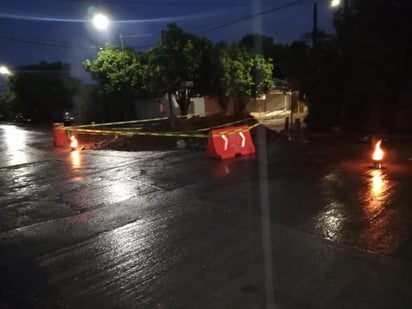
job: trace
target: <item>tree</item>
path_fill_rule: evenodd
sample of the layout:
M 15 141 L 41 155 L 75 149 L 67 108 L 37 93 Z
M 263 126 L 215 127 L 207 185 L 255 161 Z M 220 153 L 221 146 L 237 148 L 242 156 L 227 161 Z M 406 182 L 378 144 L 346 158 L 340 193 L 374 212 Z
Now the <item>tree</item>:
M 9 78 L 9 89 L 12 94 L 13 101 L 11 109 L 15 113 L 22 113 L 36 121 L 52 121 L 61 120 L 61 115 L 64 109 L 69 109 L 73 107 L 72 97 L 77 91 L 80 82 L 70 76 L 70 65 L 59 62 L 51 63 L 41 62 L 38 64 L 18 67 L 14 75 Z
M 195 37 L 191 34 L 185 33 L 174 25 L 169 25 L 168 31 L 163 34 L 163 39 L 159 46 L 152 50 L 149 57 L 149 71 L 152 76 L 152 87 L 158 90 L 158 94 L 168 93 L 175 95 L 182 114 L 186 114 L 191 96 L 195 93 L 202 95 L 208 95 L 217 99 L 222 107 L 225 110 L 230 97 L 234 99 L 236 111 L 243 111 L 250 98 L 255 98 L 269 91 L 272 85 L 272 72 L 273 68 L 272 61 L 245 49 L 235 46 L 228 48 L 226 44 L 220 43 L 213 45 L 209 40 Z M 194 82 L 194 87 L 188 91 L 181 86 L 181 81 L 189 80 Z
M 393 128 L 394 113 L 401 103 L 401 97 L 406 93 L 410 93 L 410 74 L 412 67 L 412 60 L 410 56 L 412 49 L 411 45 L 412 37 L 411 23 L 412 17 L 412 8 L 410 0 L 398 0 L 394 1 L 378 0 L 372 2 L 365 0 L 353 0 L 348 2 L 347 11 L 342 9 L 337 12 L 334 19 L 337 38 L 337 43 L 342 55 L 341 60 L 346 82 L 342 84 L 341 94 L 346 102 L 348 125 L 357 130 L 371 128 L 372 122 L 375 122 L 375 130 L 379 126 L 389 129 Z
M 239 112 L 243 112 L 248 101 L 270 91 L 273 82 L 272 77 L 273 63 L 269 60 L 265 60 L 263 56 L 253 54 L 249 51 L 234 44 L 230 49 L 221 49 L 219 59 L 221 67 L 220 86 L 214 96 L 221 99 L 234 98 L 235 110 Z
M 146 97 L 148 91 L 145 86 L 144 81 L 147 65 L 145 55 L 128 48 L 121 50 L 116 46 L 106 45 L 104 49 L 98 53 L 97 57 L 94 61 L 89 60 L 85 60 L 83 64 L 86 71 L 90 72 L 93 79 L 99 82 L 100 91 L 105 107 L 107 116 L 114 120 L 132 119 L 135 115 L 134 108 L 134 101 L 139 98 Z
M 16 94 L 10 91 L 7 91 L 4 95 L 0 96 L 0 118 L 9 118 L 13 111 L 16 100 Z
M 320 40 L 315 47 L 307 51 L 307 61 L 305 67 L 306 72 L 304 85 L 304 89 L 309 105 L 309 114 L 307 118 L 307 124 L 313 129 L 325 129 L 340 125 L 340 120 L 343 112 L 340 92 L 343 79 L 342 69 L 338 50 L 334 39 Z
M 280 44 L 275 44 L 273 38 L 264 35 L 258 34 L 248 34 L 243 36 L 239 42 L 239 47 L 244 47 L 248 49 L 254 53 L 262 55 L 266 60 L 272 59 L 276 60 L 273 64 L 273 78 L 284 79 L 285 77 L 280 64 L 282 60 L 285 55 L 285 49 L 284 45 Z
M 313 128 L 322 129 L 336 125 L 339 121 L 338 117 L 340 111 L 340 107 L 337 103 L 338 92 L 339 86 L 342 80 L 340 58 L 334 37 L 325 33 L 321 30 L 318 34 L 318 39 L 315 47 L 309 47 L 305 41 L 295 41 L 289 44 L 279 45 L 274 45 L 271 49 L 276 60 L 276 64 L 274 67 L 274 78 L 286 79 L 288 83 L 294 90 L 298 90 L 302 98 L 305 98 L 309 105 L 309 114 L 307 123 Z M 270 45 L 266 39 L 266 46 Z M 252 37 L 256 38 L 256 34 Z
M 272 74 L 273 66 L 271 60 L 265 60 L 262 56 L 238 47 L 227 50 L 227 46 L 223 44 L 214 45 L 210 40 L 185 32 L 174 24 L 170 24 L 162 34 L 162 40 L 153 48 L 145 53 L 138 53 L 132 50 L 120 51 L 117 47 L 109 46 L 99 53 L 97 59 L 93 61 L 88 60 L 84 61 L 84 67 L 100 85 L 101 91 L 104 95 L 103 99 L 108 107 L 113 106 L 111 102 L 115 99 L 130 103 L 134 98 L 151 96 L 161 97 L 167 94 L 170 102 L 173 95 L 179 105 L 181 114 L 186 116 L 191 99 L 195 95 L 209 95 L 217 98 L 226 103 L 229 97 L 234 97 L 237 104 L 237 110 L 243 110 L 248 99 L 257 97 L 270 90 L 272 83 Z M 115 105 L 117 109 L 129 110 L 123 102 Z
M 207 92 L 209 83 L 206 79 L 207 73 L 207 56 L 213 45 L 209 40 L 197 37 L 189 33 L 185 32 L 174 24 L 169 24 L 166 31 L 162 32 L 162 38 L 158 45 L 148 52 L 148 61 L 147 82 L 150 86 L 151 92 L 159 97 L 168 94 L 170 99 L 172 95 L 175 96 L 176 100 L 179 105 L 181 114 L 186 116 L 191 98 L 195 93 L 202 94 Z M 190 88 L 185 86 L 185 82 L 194 82 Z
M 258 34 L 247 34 L 240 39 L 239 44 L 240 47 L 245 47 L 258 54 L 259 54 L 263 55 L 266 59 L 273 58 L 273 57 L 275 46 L 273 38 L 264 35 Z

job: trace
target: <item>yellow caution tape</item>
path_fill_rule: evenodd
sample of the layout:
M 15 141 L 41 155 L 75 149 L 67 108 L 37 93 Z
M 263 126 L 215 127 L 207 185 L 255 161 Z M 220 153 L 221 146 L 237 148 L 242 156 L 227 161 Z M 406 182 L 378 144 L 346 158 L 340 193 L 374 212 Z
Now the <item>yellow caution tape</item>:
M 262 123 L 258 122 L 254 124 L 250 126 L 249 125 L 249 130 L 250 130 L 260 125 Z
M 70 129 L 79 128 L 86 128 L 88 127 L 95 128 L 93 127 L 111 126 L 129 124 L 145 123 L 158 121 L 165 120 L 169 119 L 169 117 L 160 117 L 158 118 L 143 119 L 117 122 L 100 123 L 96 124 L 89 124 L 74 126 L 64 127 L 66 128 L 70 130 Z M 252 116 L 251 118 L 243 119 L 213 127 L 201 129 L 198 131 L 206 131 L 210 129 L 215 128 L 227 126 L 244 121 L 254 119 Z M 180 118 L 186 117 L 189 118 L 196 116 L 200 116 L 198 115 L 193 114 L 189 114 L 187 115 L 180 115 L 175 117 Z
M 216 133 L 213 133 L 212 136 L 217 137 L 215 136 L 230 135 L 238 133 L 245 132 L 245 130 L 231 130 L 233 131 L 228 131 Z
M 145 132 L 137 131 L 133 132 L 129 131 L 109 130 L 95 130 L 80 128 L 69 128 L 71 129 L 67 129 L 67 131 L 74 132 L 92 134 L 104 134 L 109 135 L 132 136 L 136 136 L 134 135 L 143 136 L 156 136 L 179 137 L 189 137 L 206 138 L 209 136 L 206 134 L 199 134 L 187 132 L 183 133 L 165 132 Z
M 74 132 L 92 134 L 114 135 L 127 136 L 133 136 L 137 135 L 142 136 L 158 136 L 181 137 L 186 137 L 207 138 L 209 134 L 199 134 L 199 132 L 210 131 L 214 129 L 231 126 L 238 123 L 255 119 L 251 118 L 243 119 L 211 127 L 199 129 L 192 131 L 163 132 L 143 132 L 141 127 L 121 127 L 100 129 L 95 127 L 113 126 L 116 125 L 131 124 L 152 122 L 169 119 L 166 117 L 162 117 L 160 118 L 156 118 L 117 122 L 94 124 L 64 127 L 63 129 L 70 132 Z M 233 128 L 226 131 L 212 134 L 215 136 L 220 136 L 226 134 L 231 134 L 245 132 L 245 129 L 239 129 Z M 248 127 L 249 130 L 260 124 L 258 123 Z M 189 117 L 192 115 L 185 115 L 183 116 L 176 116 L 179 117 Z
M 168 119 L 167 117 L 162 117 L 160 118 L 144 119 L 128 121 L 117 122 L 113 122 L 94 124 L 90 124 L 74 126 L 66 127 L 66 129 L 84 128 L 91 127 L 111 126 L 116 125 L 130 124 L 139 123 L 151 122 L 156 121 Z
M 169 117 L 158 117 L 160 118 L 155 118 L 143 119 L 126 121 L 116 122 L 101 123 L 95 124 L 87 124 L 83 125 L 73 126 L 65 127 L 69 129 L 80 128 L 93 127 L 110 126 L 127 124 L 144 123 L 165 120 L 169 119 Z M 175 117 L 178 118 L 182 118 L 186 117 L 188 118 L 196 116 L 200 116 L 198 115 L 192 114 L 188 114 L 186 115 L 179 115 Z M 206 114 L 207 113 L 203 114 L 206 115 Z

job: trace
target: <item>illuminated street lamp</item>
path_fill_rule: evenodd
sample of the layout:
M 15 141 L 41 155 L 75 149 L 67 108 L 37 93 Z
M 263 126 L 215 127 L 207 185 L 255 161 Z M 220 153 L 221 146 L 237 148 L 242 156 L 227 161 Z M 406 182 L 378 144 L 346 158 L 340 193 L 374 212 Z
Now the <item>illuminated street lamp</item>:
M 107 30 L 109 26 L 110 22 L 107 16 L 103 14 L 99 13 L 95 15 L 94 16 L 92 20 L 93 24 L 97 30 Z
M 108 29 L 110 24 L 110 22 L 109 18 L 105 15 L 101 13 L 96 13 L 98 14 L 95 14 L 92 20 L 93 24 L 94 25 L 96 29 L 104 31 Z M 123 34 L 119 30 L 119 38 L 121 45 L 121 58 L 123 73 L 125 76 L 126 74 L 125 54 L 124 51 Z M 125 81 L 127 80 L 126 78 Z
M 349 9 L 349 4 L 350 0 L 332 0 L 330 1 L 330 5 L 333 9 L 337 9 L 338 8 L 343 7 L 343 14 L 342 19 L 343 23 L 343 27 L 345 27 L 345 23 L 347 22 L 348 13 Z
M 0 75 L 4 75 L 7 76 L 12 75 L 12 73 L 6 66 L 2 65 L 1 67 L 0 65 Z
M 343 79 L 343 86 L 342 84 L 343 90 L 349 86 L 345 85 L 350 79 L 350 74 L 351 74 L 350 70 L 348 66 L 348 57 L 347 53 L 348 49 L 347 46 L 347 42 L 349 37 L 348 32 L 349 11 L 349 7 L 352 1 L 353 0 L 331 0 L 330 4 L 332 8 L 337 9 L 342 7 L 342 14 L 340 15 L 341 25 L 340 29 L 338 34 L 337 32 L 337 37 L 341 38 L 337 40 L 341 42 L 341 51 L 343 67 L 342 73 Z M 341 98 L 340 102 L 341 110 L 341 124 L 344 128 L 347 123 L 347 109 L 345 105 L 345 99 Z
M 6 87 L 4 82 L 3 79 L 7 80 L 9 76 L 13 75 L 13 74 L 6 66 L 2 65 L 0 65 L 0 94 L 5 91 Z M 2 77 L 3 75 L 4 77 L 4 78 Z
M 330 5 L 333 8 L 338 8 L 342 6 L 343 6 L 343 11 L 344 19 L 345 19 L 348 12 L 349 4 L 349 0 L 331 0 Z
M 105 31 L 109 28 L 110 22 L 109 18 L 105 15 L 101 13 L 96 13 L 98 14 L 95 14 L 92 20 L 94 27 L 99 30 L 104 31 Z M 119 30 L 119 38 L 121 45 L 121 49 L 123 52 L 124 48 L 123 35 Z
M 318 6 L 317 1 L 313 1 L 313 21 L 312 25 L 313 25 L 311 36 L 312 36 L 312 47 L 316 46 L 318 42 L 318 36 L 319 32 L 318 25 Z M 348 0 L 331 0 L 329 5 L 333 8 L 337 8 L 341 6 L 342 2 L 344 3 L 344 19 L 348 11 L 347 10 Z
M 337 7 L 341 5 L 341 0 L 332 0 L 331 3 L 331 7 Z

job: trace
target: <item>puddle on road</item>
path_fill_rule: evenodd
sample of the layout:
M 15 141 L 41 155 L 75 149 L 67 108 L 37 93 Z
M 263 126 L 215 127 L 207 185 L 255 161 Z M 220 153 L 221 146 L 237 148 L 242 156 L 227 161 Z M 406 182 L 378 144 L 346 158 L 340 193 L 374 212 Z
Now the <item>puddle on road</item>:
M 395 251 L 403 240 L 404 234 L 405 223 L 402 217 L 401 212 L 397 207 L 393 200 L 393 196 L 397 189 L 394 182 L 389 177 L 388 172 L 384 169 L 369 169 L 366 174 L 366 178 L 368 182 L 368 189 L 364 191 L 361 197 L 365 219 L 363 222 L 362 228 L 358 241 L 361 248 L 383 254 L 390 254 Z
M 398 198 L 401 191 L 401 185 L 391 173 L 390 165 L 379 170 L 360 163 L 354 164 L 345 164 L 324 177 L 322 187 L 324 199 L 327 203 L 313 218 L 313 228 L 315 233 L 329 239 L 381 254 L 393 254 L 410 233 L 407 220 L 412 215 L 404 212 L 408 210 L 400 205 Z
M 324 211 L 315 217 L 315 230 L 321 233 L 322 236 L 332 240 L 338 240 L 342 237 L 341 234 L 343 227 L 345 223 L 345 217 L 343 213 L 344 206 L 338 202 L 332 202 L 325 207 Z

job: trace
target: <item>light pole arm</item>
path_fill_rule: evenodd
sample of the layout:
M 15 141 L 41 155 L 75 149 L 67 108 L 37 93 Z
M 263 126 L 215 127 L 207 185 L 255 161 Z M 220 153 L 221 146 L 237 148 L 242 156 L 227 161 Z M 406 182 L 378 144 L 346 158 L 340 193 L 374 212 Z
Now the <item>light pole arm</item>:
M 318 13 L 317 4 L 316 0 L 313 4 L 313 21 L 312 38 L 312 47 L 314 47 L 317 45 L 318 37 Z

